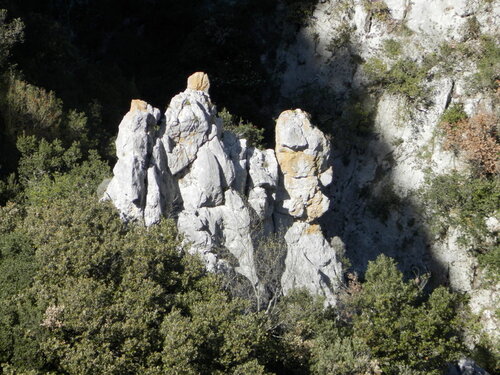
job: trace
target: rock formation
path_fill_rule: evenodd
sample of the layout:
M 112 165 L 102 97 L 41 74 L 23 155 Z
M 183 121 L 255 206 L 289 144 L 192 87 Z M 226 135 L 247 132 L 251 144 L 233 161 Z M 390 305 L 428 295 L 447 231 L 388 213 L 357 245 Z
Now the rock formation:
M 114 175 L 103 198 L 111 200 L 118 209 L 123 220 L 140 222 L 147 226 L 154 225 L 164 216 L 176 218 L 178 228 L 192 252 L 200 253 L 210 271 L 226 272 L 232 268 L 249 280 L 252 289 L 261 299 L 266 288 L 265 281 L 259 279 L 254 257 L 257 244 L 261 244 L 270 233 L 277 233 L 285 238 L 286 248 L 280 288 L 284 294 L 294 288 L 306 288 L 314 293 L 323 295 L 328 303 L 334 303 L 341 270 L 335 255 L 339 248 L 330 246 L 316 221 L 328 210 L 329 200 L 321 190 L 332 182 L 332 170 L 329 164 L 330 144 L 322 132 L 310 124 L 308 115 L 300 110 L 284 112 L 278 119 L 276 131 L 276 150 L 263 150 L 248 146 L 246 141 L 229 132 L 223 132 L 222 125 L 208 94 L 209 82 L 206 74 L 199 72 L 189 77 L 187 89 L 172 99 L 164 115 L 143 101 L 132 101 L 131 108 L 120 124 L 116 143 L 118 161 L 113 171 Z M 237 262 L 231 262 L 225 255 L 228 251 Z

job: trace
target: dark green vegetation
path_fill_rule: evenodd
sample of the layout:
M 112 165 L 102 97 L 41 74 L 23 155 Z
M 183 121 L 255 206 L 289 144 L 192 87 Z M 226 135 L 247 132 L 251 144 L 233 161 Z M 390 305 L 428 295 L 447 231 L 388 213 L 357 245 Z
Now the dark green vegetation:
M 223 123 L 223 130 L 230 132 L 237 136 L 237 137 L 246 139 L 249 143 L 249 145 L 258 147 L 262 148 L 264 139 L 264 129 L 260 129 L 251 123 L 244 122 L 241 118 L 238 118 L 230 113 L 225 107 L 217 115 L 222 119 Z
M 107 166 L 94 155 L 88 161 L 78 164 L 65 174 L 52 173 L 28 186 L 24 203 L 10 203 L 1 209 L 0 219 L 0 320 L 4 328 L 0 333 L 0 360 L 6 373 L 101 374 L 262 374 L 266 373 L 327 374 L 332 373 L 349 374 L 366 369 L 381 368 L 387 373 L 399 373 L 401 368 L 412 369 L 422 374 L 436 373 L 464 350 L 459 342 L 457 314 L 459 298 L 440 288 L 425 298 L 416 281 L 404 282 L 392 259 L 381 257 L 368 267 L 365 284 L 351 283 L 342 300 L 342 310 L 323 309 L 321 302 L 300 291 L 282 300 L 267 313 L 248 311 L 248 302 L 230 297 L 217 276 L 205 272 L 199 259 L 178 251 L 179 242 L 173 222 L 167 220 L 152 229 L 124 226 L 111 206 L 97 202 L 95 192 L 97 185 L 109 172 Z
M 373 58 L 367 61 L 363 66 L 368 77 L 373 83 L 382 87 L 387 91 L 394 94 L 400 94 L 406 97 L 410 100 L 414 101 L 421 99 L 425 96 L 424 81 L 427 75 L 427 69 L 416 62 L 406 58 L 402 58 L 393 63 L 389 68 L 381 59 Z M 394 44 L 389 44 L 389 49 L 393 52 L 389 55 L 397 55 Z
M 500 244 L 498 238 L 492 237 L 486 226 L 485 219 L 494 216 L 500 205 L 500 192 L 498 181 L 485 177 L 477 177 L 462 175 L 455 172 L 447 175 L 436 176 L 429 179 L 429 189 L 424 192 L 424 199 L 433 208 L 432 217 L 435 233 L 443 235 L 450 227 L 459 227 L 463 233 L 462 240 L 477 256 L 492 277 L 498 278 L 500 270 Z
M 460 339 L 461 298 L 441 287 L 426 295 L 419 280 L 404 281 L 393 260 L 382 256 L 369 265 L 363 283 L 351 275 L 337 307 L 324 310 L 323 303 L 301 290 L 258 310 L 253 302 L 237 298 L 224 279 L 205 272 L 199 258 L 183 253 L 174 223 L 168 220 L 149 230 L 122 224 L 112 206 L 97 202 L 96 187 L 111 173 L 108 161 L 113 157 L 110 147 L 119 120 L 132 97 L 142 97 L 163 109 L 169 97 L 185 88 L 185 78 L 196 69 L 208 72 L 212 81 L 212 97 L 243 117 L 253 113 L 259 121 L 260 94 L 267 83 L 258 59 L 267 42 L 255 37 L 265 25 L 252 22 L 271 8 L 268 1 L 134 1 L 112 0 L 68 1 L 0 0 L 9 13 L 0 12 L 0 277 L 0 373 L 5 374 L 353 374 L 379 370 L 389 374 L 436 374 L 465 351 Z M 475 207 L 484 207 L 480 214 L 491 214 L 493 184 L 483 179 L 475 191 L 463 183 L 457 195 L 438 194 L 434 199 L 443 206 L 458 202 L 466 210 L 457 220 L 476 223 L 471 236 L 480 236 L 484 228 Z M 381 70 L 381 84 L 412 99 L 421 95 L 421 67 L 401 58 L 390 69 Z M 348 102 L 342 118 L 356 135 L 369 134 L 374 105 L 361 94 Z M 262 131 L 223 110 L 226 129 L 249 138 L 256 144 L 263 142 Z M 287 14 L 297 24 L 311 13 L 315 1 L 287 1 Z M 275 239 L 260 247 L 265 262 L 281 262 L 282 243 Z M 262 265 L 258 276 L 279 285 L 279 276 Z M 487 263 L 498 262 L 498 250 L 478 248 Z M 383 2 L 373 2 L 372 16 L 383 19 L 387 16 Z M 400 49 L 394 44 L 387 46 L 395 57 Z M 343 33 L 341 44 L 347 43 L 347 32 Z M 383 204 L 397 204 L 390 199 Z

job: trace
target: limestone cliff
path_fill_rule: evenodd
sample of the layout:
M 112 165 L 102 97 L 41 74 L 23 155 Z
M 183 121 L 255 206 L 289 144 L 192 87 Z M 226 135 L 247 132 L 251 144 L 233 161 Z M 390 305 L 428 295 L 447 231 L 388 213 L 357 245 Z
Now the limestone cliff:
M 481 89 L 477 83 L 483 51 L 480 46 L 484 38 L 490 38 L 498 46 L 500 31 L 500 2 L 473 0 L 342 0 L 338 1 L 319 1 L 313 14 L 299 30 L 286 29 L 273 67 L 282 101 L 277 107 L 298 105 L 315 115 L 322 128 L 335 136 L 332 159 L 334 182 L 324 192 L 332 202 L 332 211 L 322 217 L 328 236 L 340 236 L 345 243 L 347 255 L 355 272 L 363 273 L 368 261 L 383 253 L 395 258 L 408 276 L 431 275 L 433 283 L 446 283 L 456 290 L 470 294 L 472 309 L 482 317 L 483 329 L 498 340 L 499 322 L 495 315 L 499 300 L 498 285 L 483 284 L 481 270 L 470 246 L 463 245 L 461 229 L 445 223 L 446 232 L 437 234 L 430 230 L 432 215 L 429 205 L 418 196 L 435 177 L 455 170 L 467 175 L 468 166 L 465 159 L 458 153 L 444 147 L 443 131 L 439 126 L 440 119 L 447 109 L 458 103 L 470 117 L 483 113 L 498 115 L 498 89 Z M 392 76 L 384 83 L 383 75 L 400 72 L 399 78 Z M 497 237 L 498 233 L 493 224 L 489 229 L 491 238 Z M 499 220 L 493 216 L 483 218 L 487 221 Z
M 268 298 L 266 280 L 259 279 L 255 256 L 256 246 L 264 246 L 266 237 L 274 233 L 284 237 L 286 249 L 280 254 L 285 267 L 275 271 L 281 274 L 281 285 L 273 293 L 285 293 L 293 288 L 304 287 L 314 293 L 323 295 L 328 303 L 335 303 L 335 293 L 341 279 L 341 268 L 336 256 L 342 245 L 340 241 L 334 241 L 334 247 L 327 241 L 316 221 L 329 209 L 329 200 L 321 191 L 332 182 L 332 170 L 329 161 L 331 151 L 329 142 L 323 133 L 312 125 L 307 114 L 301 110 L 285 111 L 276 122 L 276 150 L 263 150 L 247 146 L 247 142 L 228 132 L 224 133 L 214 105 L 210 102 L 208 77 L 202 73 L 196 73 L 188 79 L 188 88 L 173 98 L 164 115 L 143 101 L 133 100 L 129 111 L 121 122 L 116 143 L 118 161 L 113 171 L 114 175 L 103 198 L 111 200 L 118 209 L 123 220 L 153 225 L 163 217 L 174 217 L 190 251 L 201 254 L 209 270 L 217 272 L 231 272 L 232 268 L 247 278 L 258 299 Z M 237 262 L 230 262 L 232 256 Z

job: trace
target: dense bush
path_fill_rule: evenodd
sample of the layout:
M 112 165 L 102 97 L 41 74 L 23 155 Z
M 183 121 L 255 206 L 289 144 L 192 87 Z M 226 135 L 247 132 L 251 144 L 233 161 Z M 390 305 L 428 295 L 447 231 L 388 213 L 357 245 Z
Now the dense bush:
M 1 286 L 0 320 L 6 324 L 0 335 L 0 360 L 20 370 L 52 371 L 69 374 L 115 374 L 178 373 L 177 369 L 193 374 L 240 373 L 264 373 L 265 350 L 269 337 L 261 314 L 242 314 L 246 302 L 230 299 L 215 275 L 207 275 L 202 264 L 196 257 L 185 255 L 179 251 L 179 243 L 174 223 L 168 220 L 150 229 L 135 226 L 127 227 L 109 205 L 98 202 L 95 193 L 97 185 L 110 170 L 94 156 L 90 160 L 74 166 L 68 173 L 53 173 L 32 182 L 26 190 L 27 202 L 18 218 L 11 223 L 2 216 L 0 251 Z M 14 208 L 8 206 L 1 213 L 10 219 Z
M 426 91 L 424 87 L 424 83 L 427 75 L 426 69 L 414 61 L 406 58 L 402 58 L 398 60 L 389 68 L 383 60 L 376 58 L 372 58 L 366 61 L 363 68 L 368 77 L 375 85 L 379 85 L 390 93 L 402 95 L 413 101 L 420 100 L 425 97 Z
M 264 135 L 263 137 L 264 129 L 258 128 L 251 123 L 245 122 L 241 119 L 234 116 L 224 107 L 217 115 L 222 119 L 223 123 L 223 131 L 227 131 L 231 132 L 240 138 L 246 139 L 249 145 L 261 148 L 263 147 Z
M 460 228 L 463 233 L 462 240 L 479 258 L 483 266 L 490 270 L 490 275 L 497 278 L 500 270 L 500 247 L 498 241 L 488 229 L 485 219 L 498 215 L 498 207 L 500 207 L 500 192 L 498 188 L 498 181 L 483 177 L 475 177 L 462 175 L 455 172 L 450 174 L 430 177 L 428 185 L 423 194 L 423 198 L 430 210 L 428 212 L 430 221 L 433 225 L 435 232 L 443 234 L 450 226 Z
M 485 89 L 494 90 L 498 89 L 500 77 L 500 48 L 498 44 L 498 40 L 496 38 L 489 36 L 482 36 L 480 43 L 480 49 L 477 55 L 477 72 L 473 77 L 473 88 L 477 90 L 481 90 Z
M 22 40 L 24 35 L 24 24 L 18 17 L 10 22 L 7 22 L 7 10 L 3 9 L 0 9 L 0 68 L 3 68 L 11 54 L 11 50 L 14 45 Z
M 466 120 L 468 116 L 467 115 L 463 109 L 463 105 L 459 104 L 460 103 L 455 103 L 446 109 L 442 115 L 440 119 L 440 123 L 455 124 L 459 122 L 459 121 Z
M 402 47 L 401 43 L 394 39 L 388 39 L 383 42 L 384 51 L 389 57 L 394 58 L 398 57 L 402 52 Z
M 287 360 L 294 364 L 295 369 L 308 368 L 311 370 L 295 373 L 330 374 L 349 374 L 368 373 L 401 374 L 403 368 L 407 373 L 420 374 L 441 374 L 448 362 L 457 358 L 465 349 L 461 342 L 459 332 L 461 322 L 458 314 L 461 298 L 449 292 L 444 288 L 438 288 L 429 296 L 424 295 L 417 281 L 412 280 L 405 282 L 394 260 L 382 255 L 377 260 L 369 263 L 366 273 L 364 284 L 352 279 L 356 285 L 351 285 L 346 295 L 342 298 L 339 311 L 323 309 L 320 302 L 303 292 L 298 292 L 284 299 L 279 318 L 281 324 L 283 349 L 287 354 Z

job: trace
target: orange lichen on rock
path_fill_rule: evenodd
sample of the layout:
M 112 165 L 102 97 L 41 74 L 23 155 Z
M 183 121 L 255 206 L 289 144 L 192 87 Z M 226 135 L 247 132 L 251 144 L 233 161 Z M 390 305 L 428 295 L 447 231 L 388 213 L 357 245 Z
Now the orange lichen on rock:
M 139 99 L 134 99 L 131 101 L 130 112 L 136 111 L 147 112 L 147 108 L 148 104 L 144 101 Z
M 190 89 L 200 91 L 208 92 L 210 85 L 209 79 L 207 74 L 203 72 L 196 72 L 189 77 L 187 83 L 187 88 Z

